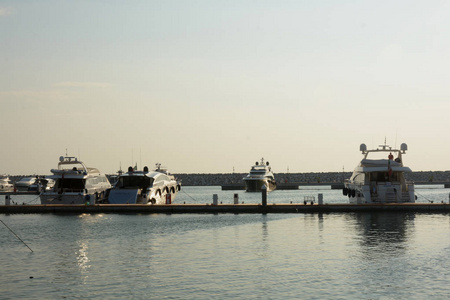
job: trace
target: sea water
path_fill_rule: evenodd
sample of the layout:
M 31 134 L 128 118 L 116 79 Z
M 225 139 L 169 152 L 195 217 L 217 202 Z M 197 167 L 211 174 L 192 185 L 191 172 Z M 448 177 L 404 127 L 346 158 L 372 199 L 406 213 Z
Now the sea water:
M 197 214 L 175 215 L 153 214 L 83 214 L 79 215 L 35 214 L 0 215 L 0 219 L 22 239 L 23 243 L 0 223 L 0 271 L 1 275 L 0 294 L 2 299 L 59 299 L 63 298 L 130 299 L 404 299 L 448 299 L 450 295 L 450 215 L 417 213 L 356 213 L 300 214 Z M 233 203 L 234 194 L 238 193 L 239 203 L 260 203 L 261 194 L 238 191 L 221 191 L 219 187 L 183 187 L 174 203 L 212 203 L 212 194 L 217 194 L 221 203 Z M 303 203 L 303 197 L 323 194 L 325 204 L 349 201 L 341 192 L 327 188 L 304 187 L 300 190 L 270 192 L 267 203 Z M 450 189 L 430 186 L 417 189 L 418 202 L 448 202 Z M 11 196 L 16 203 L 26 203 L 35 201 L 36 196 Z

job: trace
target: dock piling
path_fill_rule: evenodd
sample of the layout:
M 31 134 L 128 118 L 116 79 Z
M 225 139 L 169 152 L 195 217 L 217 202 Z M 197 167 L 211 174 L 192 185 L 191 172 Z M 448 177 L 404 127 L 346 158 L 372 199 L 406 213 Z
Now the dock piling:
M 261 188 L 262 198 L 262 206 L 267 206 L 267 189 L 265 185 L 264 184 Z

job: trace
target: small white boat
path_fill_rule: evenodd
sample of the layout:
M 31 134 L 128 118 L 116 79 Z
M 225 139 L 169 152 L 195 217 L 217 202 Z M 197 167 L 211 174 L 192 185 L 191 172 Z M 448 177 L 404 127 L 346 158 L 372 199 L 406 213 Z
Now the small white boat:
M 102 199 L 107 189 L 112 188 L 106 176 L 100 173 L 98 169 L 94 168 L 86 167 L 86 165 L 75 157 L 67 157 L 61 156 L 58 165 L 58 169 L 52 169 L 51 171 L 53 175 L 46 177 L 55 181 L 54 185 L 52 189 L 43 191 L 40 195 L 41 203 L 44 204 L 94 204 L 98 199 Z
M 412 173 L 411 169 L 403 165 L 403 159 L 402 155 L 406 154 L 407 145 L 403 143 L 399 149 L 393 149 L 387 145 L 380 145 L 378 149 L 372 150 L 368 150 L 365 144 L 360 144 L 360 150 L 364 157 L 355 169 L 350 179 L 345 180 L 344 185 L 343 194 L 349 197 L 350 203 L 360 204 L 363 203 L 415 203 L 414 185 L 413 182 L 407 182 L 405 178 L 405 173 Z M 377 155 L 377 159 L 368 159 L 369 154 L 372 156 Z
M 0 178 L 0 191 L 3 192 L 10 192 L 14 191 L 14 185 L 12 181 L 10 180 L 8 176 L 7 176 Z
M 256 162 L 254 166 L 252 166 L 251 170 L 247 176 L 243 178 L 246 188 L 246 192 L 256 192 L 261 191 L 262 186 L 265 186 L 268 192 L 272 191 L 276 189 L 276 183 L 275 179 L 268 162 L 264 163 L 264 159 L 262 158 L 260 163 Z
M 34 191 L 39 192 L 52 190 L 54 188 L 55 182 L 53 179 L 43 176 L 38 176 L 33 183 L 28 186 L 28 191 Z
M 20 191 L 28 191 L 29 187 L 33 184 L 34 184 L 36 180 L 36 176 L 32 177 L 26 177 L 22 178 L 18 181 L 15 184 L 17 190 Z
M 143 171 L 138 171 L 131 167 L 128 168 L 128 172 L 119 175 L 118 179 L 114 187 L 107 193 L 107 202 L 111 204 L 170 204 L 175 198 L 177 194 L 181 189 L 181 183 L 175 179 L 175 177 L 169 174 L 166 169 L 162 169 L 160 164 L 156 164 L 157 168 L 153 171 L 149 171 L 148 167 L 144 167 Z

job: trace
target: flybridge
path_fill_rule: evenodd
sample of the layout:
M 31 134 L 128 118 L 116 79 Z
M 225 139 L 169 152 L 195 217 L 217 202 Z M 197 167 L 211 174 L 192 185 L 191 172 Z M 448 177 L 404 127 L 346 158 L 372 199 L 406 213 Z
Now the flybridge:
M 382 145 L 380 145 L 378 146 L 382 148 L 381 149 L 379 148 L 372 150 L 367 150 L 367 146 L 365 144 L 361 144 L 360 147 L 360 152 L 361 150 L 362 154 L 366 154 L 370 152 L 389 152 L 391 151 L 400 152 L 405 155 L 408 148 L 406 143 L 402 143 L 400 147 L 400 150 L 396 149 L 391 149 L 393 148 L 386 144 Z
M 51 169 L 51 172 L 55 175 L 65 174 L 70 175 L 86 175 L 91 174 L 100 173 L 98 169 L 94 168 L 89 168 L 81 161 L 80 161 L 75 157 L 68 157 L 60 156 L 59 160 L 58 167 L 57 169 Z

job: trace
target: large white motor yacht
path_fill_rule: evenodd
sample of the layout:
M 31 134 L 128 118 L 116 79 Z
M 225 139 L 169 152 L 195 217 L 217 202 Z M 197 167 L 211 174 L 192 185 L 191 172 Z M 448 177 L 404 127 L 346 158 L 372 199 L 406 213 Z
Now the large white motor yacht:
M 264 163 L 264 158 L 262 158 L 260 163 L 256 162 L 254 166 L 252 166 L 251 170 L 247 176 L 243 178 L 246 188 L 246 192 L 256 192 L 260 191 L 264 184 L 268 192 L 276 189 L 276 183 L 275 179 L 268 162 Z
M 5 177 L 0 178 L 0 191 L 3 192 L 10 192 L 14 190 L 14 185 L 12 181 L 7 176 Z
M 138 171 L 131 167 L 128 168 L 128 172 L 119 175 L 118 179 L 115 185 L 108 193 L 107 198 L 107 202 L 111 204 L 170 204 L 175 198 L 177 194 L 181 189 L 181 183 L 176 180 L 174 176 L 169 174 L 166 169 L 161 168 L 161 164 L 156 164 L 156 169 L 153 171 L 149 171 L 148 167 L 144 167 L 143 171 Z
M 41 203 L 44 204 L 94 204 L 98 199 L 102 199 L 107 189 L 112 188 L 106 176 L 100 173 L 98 169 L 94 168 L 86 167 L 86 165 L 75 157 L 67 157 L 61 156 L 58 165 L 58 169 L 53 169 L 50 171 L 54 174 L 48 177 L 52 179 L 56 182 L 55 183 L 52 189 L 43 191 L 40 195 Z
M 414 184 L 411 182 L 407 182 L 405 178 L 405 173 L 412 173 L 411 169 L 403 165 L 403 160 L 402 155 L 406 154 L 407 145 L 403 143 L 400 147 L 400 150 L 392 148 L 385 144 L 374 150 L 368 150 L 365 144 L 360 144 L 360 150 L 364 157 L 354 171 L 350 179 L 345 180 L 344 185 L 343 194 L 349 197 L 350 203 L 358 204 L 367 203 L 415 203 Z M 378 157 L 375 159 L 368 159 L 369 154 Z

